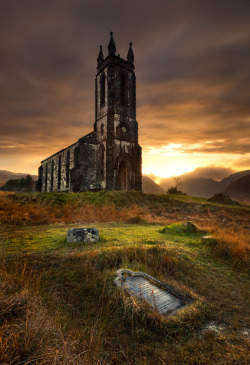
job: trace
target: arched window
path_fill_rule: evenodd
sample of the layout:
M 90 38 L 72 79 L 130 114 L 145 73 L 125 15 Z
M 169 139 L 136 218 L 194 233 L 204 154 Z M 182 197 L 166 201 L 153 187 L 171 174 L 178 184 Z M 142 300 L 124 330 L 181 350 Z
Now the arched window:
M 123 72 L 121 75 L 121 104 L 122 106 L 126 106 L 128 102 L 128 80 L 127 73 Z
M 47 186 L 48 172 L 48 167 L 46 162 L 45 171 L 45 180 L 44 191 L 47 192 Z
M 54 160 L 52 160 L 51 167 L 51 176 L 50 189 L 51 193 L 53 191 L 54 177 Z
M 58 161 L 58 190 L 60 190 L 61 186 L 61 156 L 60 154 Z
M 66 165 L 66 188 L 70 187 L 69 186 L 70 176 L 70 151 L 67 152 Z
M 100 81 L 100 106 L 101 108 L 104 107 L 105 103 L 105 80 L 106 78 L 104 72 L 101 76 Z

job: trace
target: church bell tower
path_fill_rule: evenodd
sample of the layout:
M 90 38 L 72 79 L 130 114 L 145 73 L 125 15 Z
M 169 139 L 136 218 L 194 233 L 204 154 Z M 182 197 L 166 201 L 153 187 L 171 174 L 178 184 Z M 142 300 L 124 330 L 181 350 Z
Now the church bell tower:
M 136 120 L 136 79 L 134 71 L 134 54 L 132 48 L 132 43 L 130 43 L 127 56 L 127 60 L 122 59 L 119 54 L 116 54 L 116 45 L 111 31 L 108 49 L 108 54 L 105 59 L 101 45 L 97 61 L 97 73 L 95 83 L 95 118 L 94 129 L 97 136 L 98 146 L 98 176 L 100 187 L 106 190 L 137 190 L 141 191 L 142 180 L 141 173 L 141 148 L 138 143 L 138 124 Z

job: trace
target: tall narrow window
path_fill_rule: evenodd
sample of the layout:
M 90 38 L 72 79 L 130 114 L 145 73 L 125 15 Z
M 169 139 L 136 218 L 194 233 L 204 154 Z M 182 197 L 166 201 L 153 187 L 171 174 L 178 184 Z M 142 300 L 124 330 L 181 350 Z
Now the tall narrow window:
M 127 75 L 124 71 L 121 75 L 121 104 L 122 106 L 126 106 L 128 102 L 128 82 Z
M 61 156 L 60 154 L 58 161 L 58 190 L 60 190 L 61 186 Z
M 53 191 L 54 179 L 54 160 L 52 160 L 51 167 L 51 178 L 50 191 L 52 192 Z
M 45 178 L 44 191 L 47 192 L 47 186 L 48 172 L 48 167 L 46 162 L 45 173 Z
M 68 150 L 67 154 L 66 163 L 66 188 L 70 187 L 69 186 L 70 176 L 70 153 Z
M 101 108 L 104 107 L 105 103 L 105 76 L 104 72 L 101 76 L 100 81 L 100 106 Z
M 102 181 L 104 180 L 104 164 L 105 154 L 105 150 L 104 145 L 100 145 L 99 150 L 99 180 Z

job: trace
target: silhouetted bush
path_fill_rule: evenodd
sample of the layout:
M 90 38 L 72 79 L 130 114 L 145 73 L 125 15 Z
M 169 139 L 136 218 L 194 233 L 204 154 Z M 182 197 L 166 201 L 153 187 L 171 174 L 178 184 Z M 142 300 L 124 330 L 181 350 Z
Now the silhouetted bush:
M 187 195 L 185 193 L 180 190 L 179 191 L 177 187 L 172 187 L 174 186 L 170 187 L 167 191 L 167 194 L 183 195 Z
M 22 192 L 29 192 L 33 190 L 35 185 L 35 183 L 30 175 L 28 175 L 24 178 L 16 179 L 11 179 L 6 182 L 5 185 L 0 188 L 1 191 L 5 191 Z

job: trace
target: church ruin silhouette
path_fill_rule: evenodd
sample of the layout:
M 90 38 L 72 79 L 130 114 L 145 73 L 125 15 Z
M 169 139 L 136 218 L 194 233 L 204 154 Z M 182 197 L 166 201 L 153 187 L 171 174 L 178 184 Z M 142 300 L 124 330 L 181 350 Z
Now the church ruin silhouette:
M 43 192 L 66 191 L 78 192 L 104 190 L 136 190 L 141 191 L 142 185 L 141 162 L 141 148 L 138 142 L 138 124 L 136 120 L 136 79 L 134 71 L 134 55 L 131 42 L 127 56 L 127 60 L 121 59 L 120 55 L 116 55 L 116 45 L 111 31 L 107 57 L 105 59 L 101 45 L 97 61 L 97 72 L 95 82 L 95 114 L 94 131 L 81 138 L 75 143 L 43 160 L 39 168 L 38 189 Z

